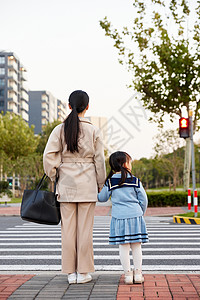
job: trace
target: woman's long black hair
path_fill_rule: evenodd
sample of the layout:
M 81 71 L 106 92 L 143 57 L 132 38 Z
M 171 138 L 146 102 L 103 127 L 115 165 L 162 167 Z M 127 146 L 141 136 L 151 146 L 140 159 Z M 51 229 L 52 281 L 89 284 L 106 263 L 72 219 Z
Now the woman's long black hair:
M 109 164 L 111 168 L 110 172 L 107 177 L 106 180 L 107 181 L 108 179 L 112 177 L 112 175 L 116 172 L 120 172 L 121 170 L 121 179 L 119 183 L 119 185 L 123 184 L 124 183 L 126 179 L 128 174 L 130 174 L 132 179 L 132 173 L 127 169 L 122 165 L 130 160 L 131 160 L 131 156 L 125 152 L 119 151 L 112 153 L 109 158 Z
M 73 92 L 72 92 L 69 97 L 69 103 L 72 109 L 71 113 L 67 117 L 64 122 L 64 131 L 65 141 L 67 145 L 67 150 L 73 153 L 77 151 L 78 153 L 79 151 L 78 144 L 78 140 L 80 132 L 79 120 L 78 113 L 81 113 L 87 106 L 89 102 L 89 97 L 87 93 L 81 90 L 77 90 Z

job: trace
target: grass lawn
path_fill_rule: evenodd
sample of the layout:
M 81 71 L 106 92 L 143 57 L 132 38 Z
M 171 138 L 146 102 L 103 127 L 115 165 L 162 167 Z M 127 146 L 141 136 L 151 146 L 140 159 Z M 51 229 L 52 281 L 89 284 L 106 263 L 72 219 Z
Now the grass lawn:
M 190 217 L 194 217 L 194 212 L 190 212 L 188 213 L 182 214 L 178 214 L 178 216 Z M 200 212 L 197 213 L 197 218 L 200 218 Z
M 11 201 L 7 202 L 8 204 L 11 203 L 21 203 L 22 199 L 23 198 L 12 198 Z M 5 202 L 0 202 L 0 204 L 5 204 Z

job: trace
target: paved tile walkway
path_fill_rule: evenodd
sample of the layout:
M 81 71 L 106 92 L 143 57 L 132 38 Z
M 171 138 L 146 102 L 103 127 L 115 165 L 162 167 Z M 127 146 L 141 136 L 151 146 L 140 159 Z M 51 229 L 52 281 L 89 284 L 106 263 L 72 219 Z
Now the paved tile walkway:
M 87 299 L 96 300 L 100 299 L 115 300 L 117 297 L 118 284 L 120 279 L 120 275 L 114 275 L 110 274 L 100 275 L 94 274 L 91 282 L 84 284 L 75 284 L 69 285 L 67 282 L 67 275 L 37 275 L 28 281 L 16 290 L 8 299 L 26 299 L 33 300 L 31 299 L 40 300 L 45 300 L 53 299 L 57 300 L 64 299 L 62 300 L 69 299 Z
M 65 275 L 0 275 L 0 300 L 12 299 L 45 300 L 53 299 L 58 300 L 72 299 L 96 300 L 100 299 L 115 300 L 153 300 L 157 299 L 168 300 L 195 300 L 200 299 L 200 274 L 144 274 L 145 282 L 141 284 L 124 285 L 124 275 L 112 274 L 94 274 L 91 282 L 84 284 L 75 284 L 69 285 L 67 282 L 67 276 Z
M 148 207 L 145 216 L 164 216 L 178 214 L 187 212 L 187 208 L 185 207 Z M 20 207 L 18 206 L 6 206 L 0 205 L 0 216 L 4 216 L 2 215 L 9 216 L 13 216 L 11 215 L 19 216 L 20 214 Z M 98 216 L 106 216 L 111 214 L 111 206 L 96 206 L 95 211 L 95 215 Z
M 0 275 L 0 299 L 2 300 L 6 300 L 13 292 L 30 279 L 35 275 Z
M 160 274 L 145 274 L 144 276 L 145 280 L 144 284 L 124 285 L 124 276 L 121 277 L 117 296 L 117 300 L 152 300 L 156 299 L 169 300 L 171 299 L 176 300 L 194 300 L 200 299 L 200 274 L 196 275 L 190 274 L 189 275 L 183 274 L 166 274 L 168 275 Z

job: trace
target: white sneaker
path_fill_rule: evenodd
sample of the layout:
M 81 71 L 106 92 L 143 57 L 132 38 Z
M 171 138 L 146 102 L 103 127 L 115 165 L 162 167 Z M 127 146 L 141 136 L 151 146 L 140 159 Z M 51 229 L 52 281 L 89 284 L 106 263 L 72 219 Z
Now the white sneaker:
M 134 283 L 137 283 L 135 284 L 139 283 L 143 283 L 144 281 L 144 277 L 142 275 L 142 271 L 140 269 L 136 269 L 134 272 Z
M 68 280 L 69 284 L 73 284 L 77 283 L 77 277 L 76 273 L 72 273 L 68 275 Z
M 78 284 L 83 283 L 84 283 L 88 282 L 92 280 L 92 276 L 88 273 L 81 273 L 83 274 L 77 273 L 77 282 Z
M 125 277 L 124 278 L 125 284 L 133 284 L 133 272 L 131 271 L 127 271 L 129 272 L 125 272 Z

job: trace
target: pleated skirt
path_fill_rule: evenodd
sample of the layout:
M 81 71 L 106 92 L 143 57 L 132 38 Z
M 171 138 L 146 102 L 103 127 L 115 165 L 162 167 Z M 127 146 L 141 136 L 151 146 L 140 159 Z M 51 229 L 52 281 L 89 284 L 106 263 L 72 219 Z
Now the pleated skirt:
M 116 245 L 118 244 L 135 243 L 139 242 L 144 243 L 148 242 L 148 234 L 146 229 L 146 225 L 143 216 L 131 218 L 123 219 L 117 219 L 113 217 L 112 216 L 110 227 L 110 229 L 109 244 Z

